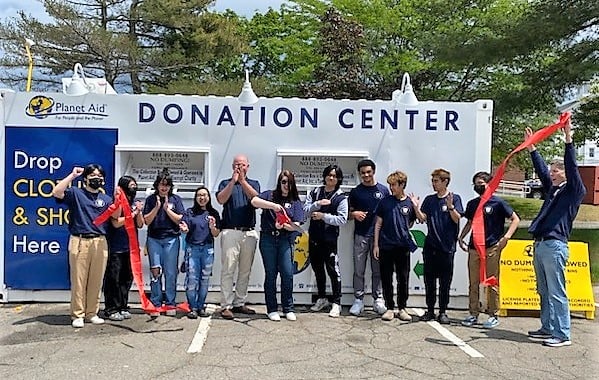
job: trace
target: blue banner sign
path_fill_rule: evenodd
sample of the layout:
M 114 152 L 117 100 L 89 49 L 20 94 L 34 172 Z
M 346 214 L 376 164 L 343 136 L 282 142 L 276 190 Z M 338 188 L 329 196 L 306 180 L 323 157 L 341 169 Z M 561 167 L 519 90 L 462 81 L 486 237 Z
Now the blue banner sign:
M 34 128 L 6 127 L 5 178 L 5 240 L 5 280 L 7 287 L 14 289 L 33 290 L 64 290 L 70 288 L 68 261 L 68 212 L 65 206 L 57 204 L 51 194 L 56 183 L 71 173 L 74 166 L 84 166 L 90 163 L 100 164 L 106 171 L 106 190 L 111 196 L 114 188 L 114 147 L 117 142 L 117 129 Z M 81 187 L 81 178 L 77 178 L 71 185 Z

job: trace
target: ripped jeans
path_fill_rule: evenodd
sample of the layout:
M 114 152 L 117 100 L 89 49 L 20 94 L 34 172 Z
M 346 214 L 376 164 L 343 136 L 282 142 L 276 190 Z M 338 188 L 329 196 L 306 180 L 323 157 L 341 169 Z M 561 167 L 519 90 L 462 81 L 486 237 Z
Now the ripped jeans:
M 164 303 L 168 306 L 176 306 L 176 283 L 178 271 L 178 259 L 180 243 L 179 236 L 173 236 L 159 239 L 148 237 L 146 242 L 149 258 L 151 272 L 158 270 L 158 275 L 156 276 L 152 272 L 150 279 L 151 296 L 150 300 L 154 306 L 159 307 L 162 305 L 162 278 L 163 272 L 165 277 L 164 284 L 166 299 Z
M 188 244 L 186 248 L 185 257 L 186 270 L 185 287 L 187 300 L 191 310 L 198 311 L 204 309 L 209 285 L 209 280 L 212 273 L 212 269 L 214 260 L 214 249 L 213 244 Z

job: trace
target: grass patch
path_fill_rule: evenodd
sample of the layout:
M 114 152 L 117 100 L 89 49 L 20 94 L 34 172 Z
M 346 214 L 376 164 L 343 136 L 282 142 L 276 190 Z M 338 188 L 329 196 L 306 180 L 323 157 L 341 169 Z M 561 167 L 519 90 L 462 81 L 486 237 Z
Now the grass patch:
M 514 197 L 502 197 L 507 201 L 522 220 L 532 220 L 538 214 L 543 202 L 542 200 Z M 599 222 L 599 206 L 583 204 L 581 205 L 575 221 L 582 222 Z

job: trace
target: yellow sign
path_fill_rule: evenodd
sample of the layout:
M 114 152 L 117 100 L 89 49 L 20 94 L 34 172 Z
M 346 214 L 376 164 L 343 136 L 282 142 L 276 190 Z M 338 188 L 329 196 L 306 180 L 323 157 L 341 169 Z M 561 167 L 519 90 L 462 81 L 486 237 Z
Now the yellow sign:
M 540 310 L 539 296 L 536 291 L 536 280 L 533 263 L 533 242 L 524 240 L 510 240 L 501 255 L 500 268 L 500 311 L 504 316 L 508 310 Z M 566 265 L 566 289 L 569 301 L 570 311 L 584 311 L 587 319 L 594 319 L 595 306 L 590 274 L 590 268 L 588 250 L 588 244 L 580 242 L 569 242 L 569 259 Z

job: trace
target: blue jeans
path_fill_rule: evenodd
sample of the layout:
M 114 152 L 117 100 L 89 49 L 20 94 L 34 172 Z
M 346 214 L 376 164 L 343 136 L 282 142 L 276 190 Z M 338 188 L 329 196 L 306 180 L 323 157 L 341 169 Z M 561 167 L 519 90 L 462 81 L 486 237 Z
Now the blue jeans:
M 265 270 L 265 279 L 264 283 L 265 301 L 267 309 L 267 313 L 276 312 L 278 309 L 276 294 L 276 285 L 277 275 L 280 274 L 281 280 L 281 304 L 284 313 L 292 312 L 294 311 L 292 290 L 293 292 L 293 259 L 292 255 L 293 249 L 293 240 L 288 233 L 283 232 L 280 236 L 276 236 L 266 233 L 261 233 L 260 237 L 259 246 Z
M 151 293 L 150 300 L 154 306 L 160 307 L 162 304 L 162 276 L 164 272 L 165 282 L 164 286 L 166 296 L 165 305 L 170 306 L 176 306 L 176 283 L 178 271 L 178 258 L 180 243 L 179 236 L 173 236 L 159 239 L 148 237 L 146 242 L 151 270 L 157 268 L 161 270 L 158 276 L 151 275 Z
M 204 309 L 205 301 L 207 296 L 210 277 L 212 273 L 212 269 L 214 261 L 214 249 L 213 244 L 187 244 L 185 256 L 186 270 L 185 286 L 187 299 L 191 310 L 199 311 Z
M 563 340 L 570 340 L 570 318 L 569 305 L 565 285 L 565 266 L 569 256 L 569 252 L 567 243 L 557 240 L 545 240 L 547 241 L 535 242 L 533 262 L 535 271 L 537 287 L 537 291 L 540 297 L 541 310 L 540 314 L 542 326 L 542 330 L 549 333 L 554 337 Z

